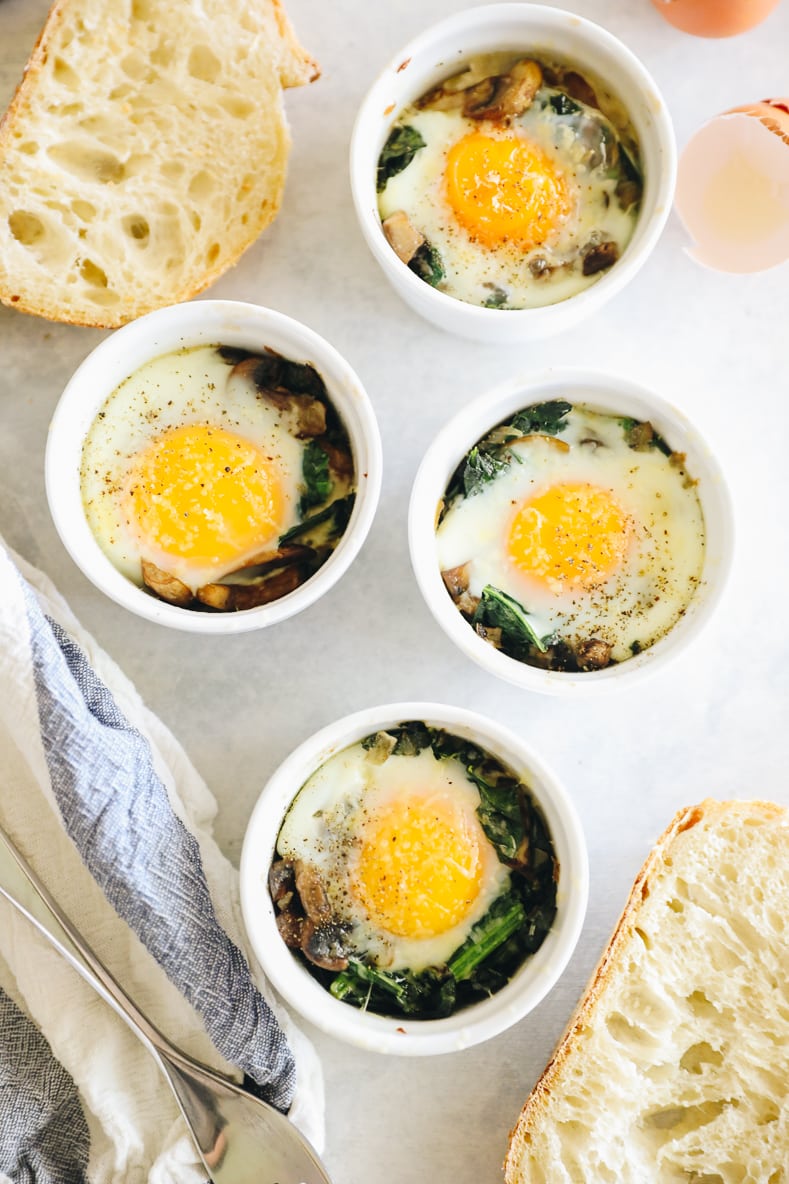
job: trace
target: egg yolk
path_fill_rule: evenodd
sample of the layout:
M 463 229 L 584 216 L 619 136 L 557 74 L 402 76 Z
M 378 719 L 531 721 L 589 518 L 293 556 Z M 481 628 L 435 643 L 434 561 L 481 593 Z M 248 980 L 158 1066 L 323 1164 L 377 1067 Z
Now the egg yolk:
M 627 550 L 632 532 L 632 522 L 609 491 L 587 483 L 562 483 L 550 487 L 524 502 L 517 509 L 510 528 L 508 543 L 509 555 L 517 567 L 526 574 L 544 580 L 553 590 L 589 590 L 603 583 L 621 563 Z
M 468 914 L 479 892 L 482 875 L 481 847 L 486 840 L 475 817 L 469 817 L 459 805 L 443 796 L 433 794 L 400 798 L 366 822 L 353 888 L 374 922 L 391 934 L 411 938 L 431 938 L 448 931 Z
M 227 429 L 202 425 L 188 425 L 166 431 L 136 456 L 127 486 L 127 507 L 142 541 L 189 562 L 222 565 L 269 544 L 281 533 L 286 504 L 277 463 L 258 446 Z
M 490 247 L 513 241 L 526 251 L 545 243 L 566 219 L 572 205 L 566 179 L 555 163 L 539 146 L 520 136 L 513 134 L 494 137 L 475 130 L 460 139 L 449 151 L 445 175 L 448 200 L 458 220 L 472 236 Z

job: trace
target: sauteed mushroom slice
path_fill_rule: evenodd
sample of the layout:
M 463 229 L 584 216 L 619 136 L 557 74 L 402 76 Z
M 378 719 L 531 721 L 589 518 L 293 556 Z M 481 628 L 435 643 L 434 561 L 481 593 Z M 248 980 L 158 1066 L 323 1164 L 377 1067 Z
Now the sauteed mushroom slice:
M 501 649 L 502 633 L 501 628 L 495 627 L 489 627 L 477 622 L 475 629 L 478 636 L 489 643 L 495 648 Z
M 540 65 L 531 59 L 524 59 L 515 63 L 507 73 L 487 79 L 466 91 L 463 109 L 464 115 L 474 119 L 489 119 L 498 121 L 517 117 L 528 109 L 541 85 L 543 77 Z
M 200 602 L 208 607 L 223 611 L 240 611 L 269 603 L 293 591 L 304 581 L 305 575 L 300 565 L 296 564 L 284 568 L 265 579 L 253 584 L 228 584 L 214 583 L 205 585 L 197 590 L 197 597 Z
M 578 664 L 581 670 L 593 670 L 602 669 L 609 665 L 612 646 L 600 638 L 592 637 L 582 642 L 578 645 L 576 653 Z
M 464 103 L 466 94 L 471 87 L 489 78 L 491 73 L 485 56 L 475 60 L 471 60 L 461 72 L 446 79 L 419 98 L 416 102 L 416 106 L 421 109 L 426 108 L 441 110 L 460 109 Z
M 286 566 L 293 563 L 315 559 L 315 550 L 310 546 L 294 543 L 284 545 L 275 551 L 260 552 L 252 556 L 229 574 L 256 568 L 259 574 L 263 574 L 276 568 Z
M 373 741 L 369 745 L 366 741 L 363 746 L 366 750 L 366 759 L 373 764 L 383 764 L 393 752 L 397 743 L 397 739 L 389 733 L 385 731 L 380 731 L 375 734 Z
M 470 619 L 474 616 L 478 607 L 480 602 L 479 598 L 466 591 L 462 593 L 456 602 L 458 608 L 463 615 Z
M 291 948 L 301 948 L 306 918 L 297 915 L 289 911 L 284 911 L 276 915 L 276 926 L 285 943 Z
M 354 477 L 354 465 L 351 453 L 346 449 L 325 438 L 321 438 L 317 441 L 329 459 L 330 468 L 340 477 L 350 478 Z
M 586 276 L 593 275 L 610 267 L 619 259 L 619 250 L 617 244 L 611 240 L 588 246 L 583 252 L 582 274 Z
M 331 921 L 332 913 L 327 894 L 318 872 L 312 864 L 302 860 L 297 860 L 294 866 L 295 870 L 295 885 L 305 913 L 318 926 L 325 925 Z
M 291 862 L 283 859 L 273 862 L 269 871 L 268 882 L 269 891 L 273 901 L 282 908 L 287 908 L 291 901 L 296 887 L 295 871 L 294 866 Z
M 251 354 L 236 350 L 221 350 L 222 356 L 234 365 L 228 378 L 241 375 L 250 379 L 261 389 L 286 393 L 309 395 L 314 398 L 325 398 L 327 394 L 325 384 L 320 374 L 310 363 L 295 362 L 269 350 L 261 354 Z
M 412 224 L 405 211 L 399 210 L 387 217 L 382 223 L 382 227 L 387 240 L 397 255 L 404 263 L 408 264 L 425 241 L 424 237 Z
M 468 564 L 463 564 L 441 572 L 442 579 L 451 596 L 456 600 L 469 589 L 469 577 Z
M 590 83 L 581 75 L 574 71 L 562 71 L 562 85 L 568 95 L 587 106 L 599 109 L 599 103 L 595 92 Z
M 546 433 L 536 432 L 529 432 L 527 435 L 518 437 L 509 441 L 508 444 L 525 443 L 537 441 L 557 451 L 565 453 L 570 452 L 570 445 L 564 440 Z
M 179 579 L 163 570 L 150 561 L 143 559 L 141 565 L 143 582 L 147 587 L 163 600 L 181 607 L 185 607 L 193 601 L 194 595 L 191 589 Z
M 291 397 L 290 405 L 297 415 L 297 429 L 296 434 L 298 438 L 313 438 L 323 435 L 327 428 L 326 405 L 321 401 L 305 395 L 296 395 Z
M 297 437 L 303 438 L 322 435 L 326 430 L 326 406 L 323 400 L 326 394 L 325 384 L 319 374 L 309 364 L 291 362 L 275 354 L 246 357 L 234 365 L 228 377 L 228 383 L 240 378 L 253 382 L 259 395 L 279 410 L 294 417 Z
M 344 939 L 345 935 L 343 927 L 336 923 L 317 925 L 308 916 L 303 923 L 301 946 L 302 952 L 314 964 L 323 969 L 331 971 L 341 971 L 347 968 L 348 962 Z
M 625 433 L 625 440 L 629 447 L 635 451 L 645 451 L 652 447 L 655 436 L 654 428 L 649 421 L 634 421 Z

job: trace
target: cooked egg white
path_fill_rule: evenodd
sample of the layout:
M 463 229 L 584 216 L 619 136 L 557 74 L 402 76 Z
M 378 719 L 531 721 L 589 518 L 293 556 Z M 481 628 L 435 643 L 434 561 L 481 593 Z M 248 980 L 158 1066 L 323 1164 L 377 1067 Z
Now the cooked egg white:
M 258 396 L 251 380 L 229 379 L 231 367 L 211 345 L 168 353 L 148 362 L 122 383 L 104 403 L 84 442 L 80 473 L 82 496 L 88 522 L 103 551 L 124 575 L 140 584 L 142 558 L 153 563 L 194 590 L 221 577 L 257 553 L 276 546 L 277 538 L 298 521 L 299 483 L 301 479 L 303 444 L 287 431 L 280 411 Z
M 436 531 L 437 559 L 442 572 L 467 564 L 470 594 L 478 597 L 489 583 L 522 603 L 539 637 L 552 635 L 574 646 L 594 636 L 612 645 L 611 660 L 622 661 L 667 633 L 687 608 L 701 581 L 704 556 L 704 522 L 696 487 L 681 467 L 655 447 L 637 452 L 628 446 L 620 418 L 575 406 L 559 437 L 528 435 L 512 445 L 513 461 L 478 493 L 454 500 Z
M 318 769 L 299 792 L 286 817 L 277 842 L 277 853 L 286 859 L 307 861 L 318 870 L 336 921 L 348 927 L 348 944 L 383 968 L 418 970 L 446 962 L 508 884 L 509 874 L 486 837 L 475 812 L 481 798 L 459 760 L 436 760 L 429 747 L 416 756 L 392 755 L 382 764 L 375 762 L 359 743 L 336 754 Z
M 400 210 L 440 255 L 446 274 L 437 287 L 455 297 L 472 304 L 517 308 L 544 306 L 564 300 L 597 281 L 602 273 L 583 275 L 581 252 L 591 243 L 614 242 L 621 256 L 634 231 L 637 208 L 624 209 L 615 195 L 619 176 L 606 160 L 606 144 L 617 139 L 617 131 L 601 112 L 582 106 L 576 114 L 560 115 L 549 105 L 550 90 L 543 90 L 521 116 L 502 124 L 466 118 L 460 111 L 410 107 L 398 117 L 398 123 L 413 126 L 425 142 L 404 170 L 389 179 L 378 200 L 382 220 Z

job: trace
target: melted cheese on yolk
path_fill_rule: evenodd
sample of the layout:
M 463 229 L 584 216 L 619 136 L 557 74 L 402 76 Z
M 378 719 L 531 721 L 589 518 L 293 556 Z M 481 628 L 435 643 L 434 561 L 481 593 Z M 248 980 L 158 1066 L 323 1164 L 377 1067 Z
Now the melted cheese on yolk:
M 353 889 L 371 917 L 383 929 L 400 937 L 429 938 L 450 930 L 469 913 L 480 890 L 483 870 L 480 849 L 485 840 L 478 821 L 445 795 L 435 794 L 400 797 L 366 823 Z
M 286 506 L 277 464 L 259 446 L 226 429 L 200 425 L 179 426 L 162 434 L 136 456 L 127 488 L 127 506 L 133 525 L 143 542 L 186 561 L 207 564 L 229 563 L 271 543 L 281 532 Z
M 566 179 L 553 160 L 537 145 L 513 133 L 495 137 L 475 130 L 462 138 L 449 151 L 445 176 L 448 200 L 458 220 L 473 237 L 491 247 L 508 242 L 517 243 L 525 252 L 549 240 L 570 212 L 572 204 Z
M 612 494 L 603 488 L 583 483 L 560 483 L 552 486 L 519 505 L 511 524 L 508 542 L 509 555 L 517 567 L 526 574 L 540 579 L 556 590 L 589 590 L 603 583 L 619 566 L 627 551 L 632 531 L 632 523 Z

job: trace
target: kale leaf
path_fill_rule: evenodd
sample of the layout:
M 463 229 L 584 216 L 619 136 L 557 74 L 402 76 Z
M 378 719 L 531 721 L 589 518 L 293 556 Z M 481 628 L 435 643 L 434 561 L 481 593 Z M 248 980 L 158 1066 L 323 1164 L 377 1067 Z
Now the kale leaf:
M 377 189 L 380 193 L 385 187 L 389 179 L 407 168 L 418 150 L 425 146 L 425 142 L 419 131 L 409 125 L 401 125 L 392 129 L 380 154 L 377 169 Z
M 480 624 L 489 628 L 499 628 L 502 632 L 502 649 L 517 652 L 534 648 L 543 653 L 547 649 L 546 640 L 539 636 L 528 617 L 527 610 L 513 597 L 492 585 L 486 585 L 472 620 L 473 625 Z
M 335 486 L 329 471 L 329 456 L 315 440 L 310 440 L 303 449 L 302 472 L 304 488 L 299 505 L 299 512 L 302 517 L 311 507 L 325 503 Z
M 572 409 L 572 405 L 564 400 L 553 400 L 541 404 L 537 404 L 524 409 L 515 416 L 512 421 L 512 427 L 522 434 L 537 433 L 556 435 L 564 429 L 566 417 Z
M 423 281 L 435 287 L 445 278 L 445 271 L 442 258 L 437 249 L 425 240 L 408 263 L 409 268 Z

